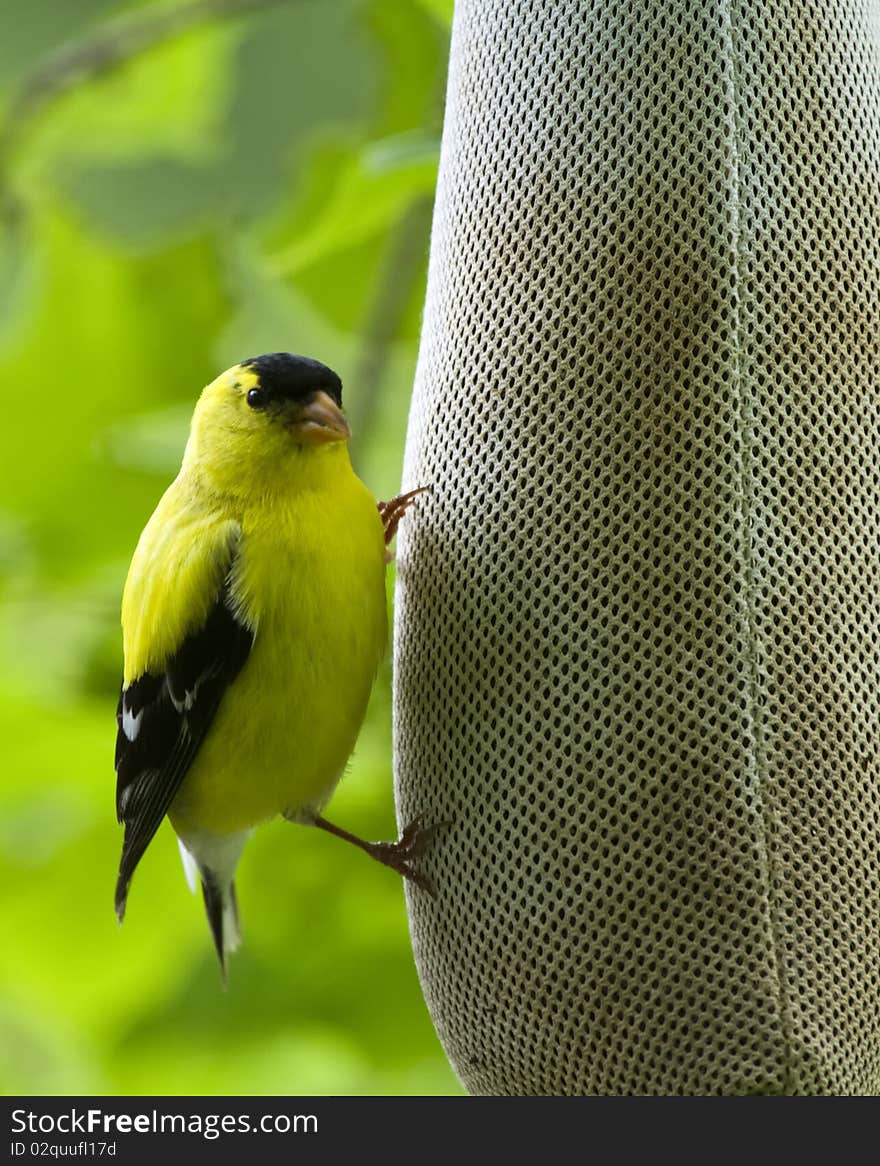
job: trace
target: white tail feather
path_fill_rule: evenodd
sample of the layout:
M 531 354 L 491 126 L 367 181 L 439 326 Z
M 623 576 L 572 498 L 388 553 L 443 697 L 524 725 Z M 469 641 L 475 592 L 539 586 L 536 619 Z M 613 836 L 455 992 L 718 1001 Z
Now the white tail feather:
M 190 891 L 195 893 L 199 884 L 199 871 L 197 861 L 186 847 L 182 840 L 178 838 L 178 843 L 185 875 Z
M 218 948 L 222 946 L 221 964 L 225 972 L 225 955 L 238 950 L 241 940 L 234 886 L 235 871 L 242 849 L 251 831 L 244 831 L 228 835 L 220 835 L 197 831 L 178 839 L 182 859 L 188 883 L 193 891 L 202 882 L 209 922 Z M 218 908 L 220 916 L 218 929 Z
M 241 936 L 234 894 L 231 888 L 223 894 L 223 939 L 225 952 L 230 953 L 237 951 L 241 943 Z

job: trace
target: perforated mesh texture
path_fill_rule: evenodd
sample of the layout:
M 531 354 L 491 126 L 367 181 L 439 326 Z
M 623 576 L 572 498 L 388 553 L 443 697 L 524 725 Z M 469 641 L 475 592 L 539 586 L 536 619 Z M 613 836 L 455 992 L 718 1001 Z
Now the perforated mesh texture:
M 618 0 L 458 0 L 424 326 L 403 484 L 434 487 L 403 523 L 397 566 L 395 741 L 399 817 L 448 821 L 423 864 L 439 894 L 407 890 L 414 948 L 424 992 L 441 1040 L 467 1088 L 477 1093 L 880 1093 L 880 83 L 880 5 L 873 0 Z

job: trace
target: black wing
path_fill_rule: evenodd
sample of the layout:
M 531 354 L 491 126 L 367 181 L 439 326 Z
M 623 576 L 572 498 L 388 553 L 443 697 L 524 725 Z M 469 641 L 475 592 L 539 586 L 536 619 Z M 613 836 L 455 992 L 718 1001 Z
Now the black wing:
M 115 763 L 117 778 L 117 815 L 125 830 L 115 898 L 117 917 L 123 918 L 131 876 L 171 804 L 208 731 L 225 691 L 247 661 L 254 639 L 253 631 L 237 618 L 231 606 L 228 579 L 202 627 L 187 637 L 160 675 L 146 673 L 122 689 L 117 710 L 118 728 Z

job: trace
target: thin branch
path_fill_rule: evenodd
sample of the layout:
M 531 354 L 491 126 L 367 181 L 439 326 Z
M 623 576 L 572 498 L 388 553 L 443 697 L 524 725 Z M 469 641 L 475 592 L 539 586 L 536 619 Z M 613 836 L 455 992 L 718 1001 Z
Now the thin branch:
M 382 381 L 389 363 L 391 348 L 400 328 L 428 251 L 434 201 L 433 195 L 416 198 L 400 219 L 388 245 L 374 295 L 371 301 L 361 335 L 360 353 L 355 372 L 357 388 L 356 406 L 352 411 L 352 457 L 357 467 L 361 450 L 368 447 L 372 428 L 379 411 Z M 443 121 L 447 70 L 441 67 L 433 85 L 427 123 L 439 136 Z
M 387 247 L 379 278 L 361 334 L 361 347 L 353 379 L 357 387 L 351 419 L 353 436 L 352 454 L 356 463 L 361 450 L 367 447 L 378 409 L 382 381 L 388 366 L 391 349 L 407 309 L 427 252 L 433 201 L 433 197 L 421 197 L 412 203 L 400 219 Z

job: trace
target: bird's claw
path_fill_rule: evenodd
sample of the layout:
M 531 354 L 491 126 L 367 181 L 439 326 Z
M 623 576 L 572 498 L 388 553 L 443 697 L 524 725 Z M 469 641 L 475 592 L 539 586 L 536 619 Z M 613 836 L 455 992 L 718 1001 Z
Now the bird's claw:
M 430 490 L 430 486 L 423 486 L 397 496 L 386 502 L 377 502 L 377 507 L 384 529 L 385 545 L 388 546 L 396 534 L 400 520 L 418 495 Z
M 433 897 L 436 893 L 433 883 L 416 869 L 414 864 L 425 852 L 435 832 L 435 826 L 425 826 L 422 819 L 419 815 L 404 829 L 399 840 L 393 843 L 385 842 L 372 843 L 371 854 L 379 861 L 388 866 L 423 889 Z

